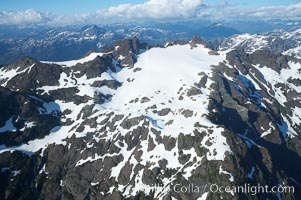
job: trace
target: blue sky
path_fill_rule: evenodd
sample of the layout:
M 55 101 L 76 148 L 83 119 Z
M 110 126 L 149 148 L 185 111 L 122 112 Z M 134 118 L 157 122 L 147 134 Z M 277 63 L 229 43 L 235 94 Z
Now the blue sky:
M 146 2 L 142 0 L 132 0 L 128 1 L 122 0 L 47 0 L 0 0 L 0 10 L 15 11 L 19 11 L 29 9 L 33 9 L 41 11 L 48 11 L 59 14 L 70 14 L 79 13 L 92 12 L 96 10 L 127 3 L 134 3 L 132 4 Z
M 47 11 L 57 14 L 77 14 L 82 13 L 93 12 L 97 10 L 102 9 L 108 8 L 112 6 L 116 6 L 120 4 L 126 4 L 130 3 L 133 4 L 137 4 L 146 2 L 146 0 L 47 0 L 0 0 L 0 11 L 20 11 L 29 9 L 33 9 L 46 12 Z M 251 0 L 247 1 L 241 0 L 230 0 L 226 1 L 216 0 L 206 0 L 201 3 L 213 4 L 217 4 L 223 2 L 227 2 L 231 4 L 236 7 L 249 7 L 253 8 L 265 6 L 274 6 L 295 4 L 296 3 L 301 2 L 301 0 Z
M 104 24 L 120 22 L 134 22 L 146 20 L 179 20 L 195 18 L 206 19 L 214 21 L 237 20 L 259 20 L 279 19 L 286 20 L 301 20 L 301 0 L 215 0 L 122 0 L 31 0 L 0 0 L 0 25 L 37 24 L 54 26 L 58 25 L 81 24 Z

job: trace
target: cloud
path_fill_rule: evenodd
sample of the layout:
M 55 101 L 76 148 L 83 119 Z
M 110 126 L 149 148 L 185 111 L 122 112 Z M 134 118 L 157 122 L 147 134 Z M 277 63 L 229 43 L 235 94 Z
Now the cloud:
M 35 24 L 44 23 L 50 20 L 52 16 L 50 16 L 50 13 L 44 12 L 39 12 L 35 10 L 31 9 L 27 9 L 29 10 L 15 12 L 11 11 L 0 11 L 0 24 L 5 25 L 11 25 L 30 24 Z
M 281 19 L 301 19 L 301 3 L 296 3 L 298 4 L 294 4 L 287 6 L 274 6 L 264 7 L 258 8 L 251 12 L 247 13 L 248 16 L 257 18 L 261 18 L 274 19 L 272 18 Z
M 92 20 L 92 18 L 90 18 L 92 15 L 91 13 L 91 16 L 89 15 L 74 15 L 70 16 L 58 15 L 54 17 L 50 20 L 45 23 L 45 25 L 54 26 L 63 26 L 68 25 L 85 24 L 89 24 L 91 23 L 96 24 L 100 24 L 96 22 L 96 18 L 95 20 Z
M 225 6 L 208 4 L 205 8 L 200 10 L 198 17 L 200 17 L 215 20 L 269 20 L 273 19 L 288 20 L 301 20 L 301 2 L 296 4 L 292 4 L 287 6 L 270 6 L 255 8 L 244 8 L 238 7 L 232 4 L 225 4 Z
M 72 15 L 68 16 L 64 15 L 57 15 L 47 12 L 41 12 L 31 9 L 23 11 L 11 12 L 13 11 L 0 11 L 0 25 L 38 25 L 36 24 L 55 26 L 60 26 L 78 24 L 106 24 L 116 22 L 141 22 L 144 20 L 165 20 L 178 19 L 178 20 L 191 18 L 213 20 L 247 20 L 251 19 L 258 20 L 281 19 L 283 20 L 290 19 L 294 19 L 301 20 L 301 3 L 293 4 L 286 6 L 272 6 L 256 8 L 245 8 L 227 1 L 221 1 L 218 3 L 203 3 L 202 0 L 149 0 L 144 3 L 136 4 L 122 4 L 108 8 L 89 13 Z
M 97 23 L 97 19 L 100 17 L 95 16 L 95 13 L 68 15 L 70 16 L 64 15 L 56 15 L 52 13 L 48 12 L 43 12 L 37 11 L 33 9 L 27 9 L 29 10 L 21 11 L 0 11 L 0 25 L 40 25 L 59 26 L 90 23 Z
M 102 16 L 102 19 L 117 19 L 121 20 L 132 19 L 176 19 L 199 18 L 212 20 L 253 19 L 265 20 L 272 19 L 301 19 L 301 3 L 294 4 L 287 6 L 274 6 L 255 8 L 244 8 L 240 7 L 240 4 L 235 4 L 229 1 L 225 0 L 215 3 L 204 3 L 200 0 L 150 0 L 141 4 L 124 4 L 97 11 L 98 16 Z
M 100 10 L 96 13 L 105 17 L 124 18 L 133 19 L 144 19 L 142 18 L 150 19 L 148 18 L 155 19 L 167 19 L 182 18 L 186 18 L 195 17 L 198 11 L 202 4 L 201 0 L 150 0 L 146 2 L 141 4 L 123 4 L 106 9 Z

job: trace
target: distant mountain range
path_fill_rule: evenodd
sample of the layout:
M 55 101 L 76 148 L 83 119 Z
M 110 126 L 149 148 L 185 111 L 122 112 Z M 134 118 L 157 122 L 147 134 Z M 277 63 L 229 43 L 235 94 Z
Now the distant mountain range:
M 276 54 L 282 53 L 286 55 L 297 56 L 295 57 L 301 58 L 300 45 L 301 47 L 301 29 L 297 29 L 297 30 L 289 32 L 282 30 L 276 30 L 269 33 L 259 34 L 242 34 L 233 36 L 229 38 L 223 39 L 219 44 L 219 49 L 239 48 L 242 49 L 248 53 L 254 52 L 258 50 L 268 50 Z
M 103 46 L 112 45 L 113 41 L 129 38 L 136 36 L 140 38 L 141 41 L 146 42 L 151 45 L 164 45 L 167 41 L 184 40 L 189 40 L 194 36 L 199 36 L 205 39 L 213 47 L 218 47 L 224 38 L 230 37 L 234 35 L 246 32 L 250 34 L 269 31 L 276 29 L 283 29 L 288 31 L 295 30 L 299 25 L 300 21 L 275 21 L 253 22 L 242 22 L 238 21 L 229 23 L 225 22 L 212 22 L 195 20 L 177 22 L 151 23 L 138 25 L 131 25 L 119 24 L 99 26 L 94 25 L 58 27 L 40 27 L 0 26 L 0 64 L 8 64 L 12 63 L 16 60 L 25 55 L 34 57 L 40 60 L 50 60 L 57 61 L 68 60 L 77 58 L 91 50 L 101 50 Z

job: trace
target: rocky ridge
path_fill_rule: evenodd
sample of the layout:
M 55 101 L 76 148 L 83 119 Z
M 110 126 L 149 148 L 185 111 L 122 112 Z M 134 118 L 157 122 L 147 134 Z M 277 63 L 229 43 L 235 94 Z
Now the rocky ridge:
M 252 53 L 258 50 L 267 50 L 275 54 L 281 54 L 288 55 L 296 57 L 300 59 L 301 57 L 300 51 L 301 39 L 301 28 L 290 32 L 282 30 L 275 30 L 271 32 L 258 34 L 251 34 L 247 33 L 245 34 L 240 34 L 221 40 L 218 45 L 220 50 L 231 49 L 229 48 L 235 49 L 239 49 L 237 48 L 243 49 L 248 53 Z
M 300 152 L 301 112 L 301 61 L 296 57 L 274 53 L 268 50 L 259 50 L 251 52 L 238 48 L 215 51 L 211 49 L 199 38 L 195 38 L 190 42 L 181 41 L 170 43 L 164 47 L 149 47 L 145 44 L 140 44 L 137 38 L 117 42 L 111 47 L 105 49 L 102 53 L 92 52 L 80 59 L 63 62 L 41 62 L 25 56 L 13 65 L 5 66 L 0 69 L 0 106 L 1 110 L 0 127 L 0 183 L 1 198 L 6 199 L 198 199 L 274 199 L 281 195 L 283 199 L 289 198 L 296 199 L 301 197 L 300 188 L 301 177 L 299 171 L 301 165 Z M 292 194 L 261 194 L 256 195 L 231 193 L 214 194 L 207 191 L 199 193 L 176 192 L 167 189 L 177 183 L 184 185 L 193 184 L 202 187 L 209 182 L 224 185 L 262 184 L 272 186 L 282 184 L 295 186 L 296 192 Z M 144 191 L 143 187 L 160 185 L 162 190 Z

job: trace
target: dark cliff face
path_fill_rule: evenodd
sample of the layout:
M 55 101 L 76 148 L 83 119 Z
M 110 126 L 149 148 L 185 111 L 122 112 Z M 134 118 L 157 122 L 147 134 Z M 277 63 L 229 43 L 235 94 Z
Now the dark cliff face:
M 280 84 L 270 85 L 265 77 L 272 75 L 260 73 L 261 68 L 268 68 L 280 74 L 283 69 L 289 69 L 288 63 L 295 62 L 295 59 L 288 56 L 274 55 L 266 51 L 257 51 L 250 55 L 240 51 L 232 51 L 226 55 L 230 65 L 222 64 L 216 67 L 215 81 L 216 92 L 211 94 L 212 99 L 210 104 L 209 109 L 214 111 L 209 117 L 218 124 L 222 124 L 229 131 L 236 133 L 232 140 L 237 137 L 243 142 L 247 144 L 248 149 L 238 149 L 234 158 L 240 163 L 235 167 L 240 168 L 235 174 L 240 177 L 254 166 L 259 173 L 255 174 L 252 180 L 247 180 L 251 183 L 264 183 L 270 185 L 276 185 L 279 180 L 276 176 L 285 177 L 296 177 L 300 180 L 296 166 L 301 166 L 300 157 L 300 137 L 289 137 L 287 128 L 292 121 L 292 111 L 296 108 L 300 107 L 300 92 L 295 88 L 297 84 L 290 85 Z M 273 95 L 280 90 L 283 95 L 285 103 L 280 103 L 278 98 Z M 297 135 L 301 130 L 300 124 L 296 123 L 293 129 Z M 266 198 L 262 193 L 257 199 Z M 294 185 L 293 180 L 289 178 L 287 181 Z M 255 80 L 256 87 L 250 80 Z M 236 69 L 231 68 L 236 65 Z M 274 127 L 272 132 L 270 127 Z M 298 196 L 300 191 L 296 191 Z M 266 135 L 268 132 L 273 134 Z M 239 145 L 233 148 L 238 148 Z M 296 62 L 300 63 L 300 60 Z
M 148 82 L 148 75 L 139 60 L 145 58 L 145 54 L 139 54 L 149 48 L 146 44 L 140 44 L 137 38 L 117 42 L 100 54 L 92 52 L 84 58 L 72 64 L 52 63 L 43 63 L 30 58 L 23 58 L 13 65 L 2 67 L 0 73 L 0 132 L 0 199 L 178 199 L 196 199 L 202 197 L 202 193 L 169 192 L 149 193 L 134 190 L 141 185 L 147 186 L 160 185 L 165 186 L 178 184 L 187 185 L 192 184 L 200 186 L 210 183 L 221 185 L 230 185 L 257 184 L 274 186 L 283 183 L 295 186 L 295 193 L 281 193 L 283 199 L 301 199 L 300 183 L 301 179 L 299 171 L 301 167 L 300 115 L 300 71 L 301 61 L 293 57 L 275 54 L 265 50 L 249 54 L 240 49 L 225 53 L 206 49 L 207 45 L 199 38 L 194 38 L 191 43 L 175 44 L 165 48 L 159 48 L 162 52 L 162 60 L 170 61 L 167 52 L 170 47 L 182 52 L 172 59 L 188 59 L 184 54 L 192 55 L 193 63 L 197 59 L 211 61 L 211 58 L 220 59 L 205 70 L 201 65 L 197 75 L 191 73 L 191 78 L 180 80 L 182 87 L 176 89 L 176 83 L 171 82 L 173 73 L 167 74 L 164 85 L 173 84 L 175 93 L 164 94 L 163 88 L 153 88 L 163 72 L 159 70 L 149 86 L 156 92 L 151 95 L 143 96 L 132 92 L 133 85 L 142 75 Z M 218 194 L 208 193 L 206 199 L 275 199 L 278 195 L 265 193 L 254 196 L 250 194 L 226 193 Z M 174 126 L 178 117 L 184 122 L 193 121 L 191 128 L 180 123 L 174 131 L 174 135 L 165 134 L 164 126 Z M 124 98 L 131 97 L 129 101 L 117 108 L 108 108 L 109 103 L 124 94 Z M 192 108 L 184 101 L 194 103 L 198 107 Z M 287 76 L 289 69 L 298 75 Z M 163 123 L 160 119 L 171 117 Z M 191 62 L 187 60 L 187 72 Z M 131 112 L 133 107 L 137 108 L 137 112 Z M 154 103 L 161 98 L 163 103 Z M 154 119 L 149 113 L 159 117 Z M 180 107 L 174 108 L 177 101 Z M 172 64 L 171 70 L 177 71 Z M 150 49 L 151 54 L 156 50 Z M 199 50 L 198 54 L 191 53 Z M 145 110 L 147 114 L 141 114 Z M 185 132 L 188 127 L 189 133 Z

